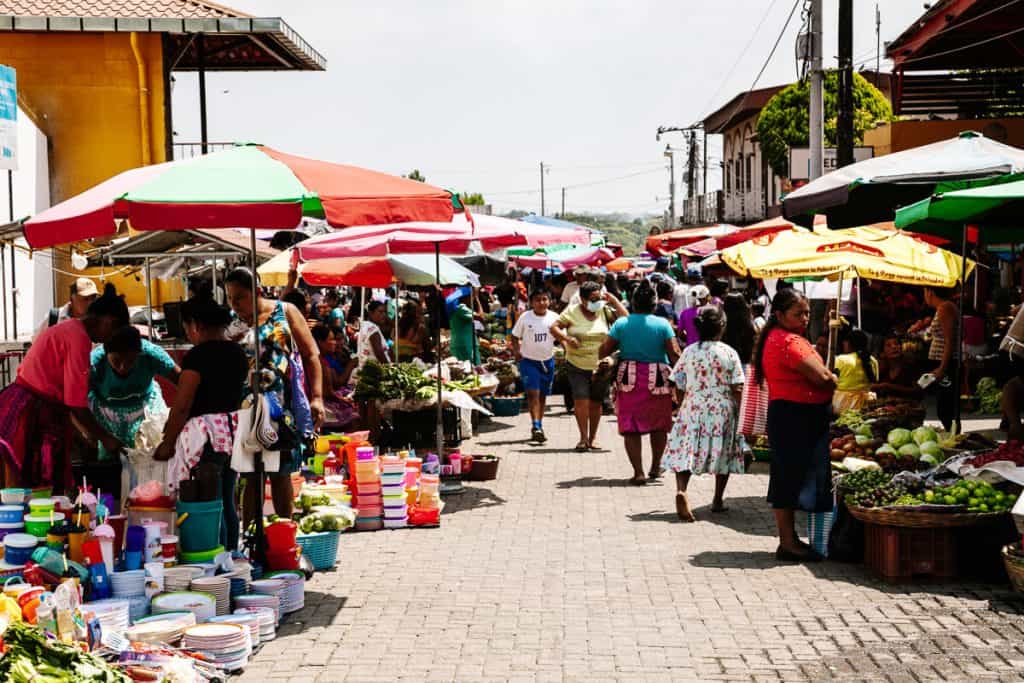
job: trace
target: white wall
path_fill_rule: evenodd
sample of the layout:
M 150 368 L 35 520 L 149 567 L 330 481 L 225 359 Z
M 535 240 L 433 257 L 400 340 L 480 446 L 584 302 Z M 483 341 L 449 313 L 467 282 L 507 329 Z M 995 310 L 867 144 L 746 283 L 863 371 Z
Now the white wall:
M 5 271 L 8 338 L 28 338 L 36 325 L 47 316 L 53 304 L 53 288 L 52 255 L 50 250 L 34 253 L 31 258 L 23 249 L 16 250 L 15 265 L 17 292 L 11 291 L 10 248 L 5 250 Z M 13 172 L 14 220 L 34 215 L 50 206 L 50 197 L 47 138 L 19 107 L 18 118 L 18 169 Z M 0 224 L 9 222 L 9 198 L 6 173 L 0 170 Z M 17 305 L 17 336 L 13 330 L 14 309 Z M 3 335 L 4 322 L 0 319 L 0 339 Z M 3 301 L 0 297 L 0 316 L 3 316 Z M 22 239 L 17 244 L 27 247 Z

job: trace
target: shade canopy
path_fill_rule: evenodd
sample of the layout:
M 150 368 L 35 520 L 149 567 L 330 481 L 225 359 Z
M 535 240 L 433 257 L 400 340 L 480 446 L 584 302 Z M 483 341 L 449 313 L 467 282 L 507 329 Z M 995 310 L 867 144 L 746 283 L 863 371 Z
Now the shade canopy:
M 370 258 L 356 257 L 325 259 L 304 264 L 299 268 L 304 281 L 313 286 L 337 286 L 344 285 L 377 288 L 384 288 L 398 281 L 406 286 L 429 286 L 439 282 L 442 286 L 471 284 L 479 287 L 480 281 L 476 274 L 445 256 L 440 256 L 436 263 L 434 254 L 411 254 L 391 255 Z
M 680 248 L 696 242 L 708 239 L 717 239 L 737 232 L 738 227 L 727 224 L 715 224 L 715 225 L 692 228 L 687 228 L 649 236 L 645 245 L 648 252 L 655 256 L 667 255 L 673 253 Z
M 1024 150 L 997 142 L 975 132 L 965 132 L 954 138 L 854 163 L 827 174 L 788 194 L 783 200 L 783 215 L 803 225 L 810 225 L 811 213 L 827 214 L 829 226 L 834 229 L 892 220 L 897 209 L 930 196 L 941 183 L 995 178 L 1005 174 L 1024 171 Z
M 1024 242 L 1024 176 L 1014 175 L 985 186 L 936 194 L 897 211 L 895 224 L 900 227 L 911 227 L 916 231 L 937 235 L 950 239 L 959 239 L 965 223 L 980 227 L 986 243 Z
M 960 278 L 961 261 L 959 256 L 901 231 L 872 227 L 861 227 L 828 232 L 820 231 L 791 230 L 760 237 L 721 251 L 720 260 L 740 275 L 762 279 L 807 277 L 816 278 L 835 278 L 841 275 L 854 275 L 864 278 L 912 285 L 954 287 Z M 973 262 L 967 261 L 967 274 L 973 269 Z
M 551 265 L 559 266 L 564 270 L 570 269 L 580 265 L 595 265 L 615 260 L 615 254 L 610 250 L 603 247 L 587 247 L 579 246 L 574 248 L 560 250 L 553 253 L 514 257 L 521 266 L 542 269 Z
M 243 227 L 262 229 L 294 229 L 304 216 L 323 218 L 334 227 L 419 220 L 449 222 L 455 213 L 450 192 L 426 184 L 370 170 L 288 155 L 263 146 L 241 145 L 225 150 L 187 159 L 128 170 L 25 221 L 25 236 L 31 247 L 40 248 L 116 234 L 119 220 L 125 220 L 135 230 L 166 230 Z

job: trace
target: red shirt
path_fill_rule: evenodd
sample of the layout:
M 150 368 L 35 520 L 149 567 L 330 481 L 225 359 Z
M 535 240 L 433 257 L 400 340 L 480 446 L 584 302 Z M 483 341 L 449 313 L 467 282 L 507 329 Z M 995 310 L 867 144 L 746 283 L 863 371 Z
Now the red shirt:
M 825 403 L 831 400 L 833 390 L 816 387 L 812 384 L 797 370 L 797 366 L 810 354 L 821 360 L 815 349 L 805 337 L 777 327 L 770 331 L 765 343 L 762 364 L 764 376 L 768 386 L 769 400 L 785 400 L 799 403 L 816 404 Z
M 83 323 L 77 319 L 70 319 L 44 330 L 35 340 L 18 369 L 18 380 L 39 394 L 70 408 L 88 408 L 88 397 L 92 343 Z

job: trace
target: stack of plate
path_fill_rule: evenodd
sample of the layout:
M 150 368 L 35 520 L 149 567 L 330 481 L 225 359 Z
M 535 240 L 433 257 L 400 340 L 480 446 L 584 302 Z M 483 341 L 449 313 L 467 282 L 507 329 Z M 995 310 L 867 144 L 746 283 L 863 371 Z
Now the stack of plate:
M 99 622 L 103 632 L 110 632 L 123 633 L 129 626 L 129 613 L 130 605 L 127 600 L 107 599 L 83 604 L 82 612 L 91 612 Z
M 144 569 L 119 572 L 115 572 L 110 575 L 110 580 L 114 598 L 129 598 L 145 595 L 146 573 Z
M 241 607 L 235 610 L 235 615 L 254 615 L 257 617 L 259 626 L 259 642 L 262 643 L 274 640 L 276 636 L 276 619 L 274 610 L 269 607 Z
M 213 577 L 202 577 L 191 580 L 191 588 L 193 591 L 204 592 L 214 595 L 216 599 L 216 615 L 224 615 L 230 613 L 231 583 L 229 577 L 219 576 Z
M 200 592 L 188 592 L 180 591 L 157 595 L 152 599 L 151 610 L 153 614 L 159 614 L 170 612 L 190 611 L 194 614 L 197 623 L 202 623 L 216 615 L 216 597 L 212 594 Z
M 192 580 L 200 577 L 204 575 L 204 570 L 201 568 L 186 566 L 164 568 L 164 588 L 166 592 L 172 592 L 185 591 L 189 590 Z
M 252 652 L 252 645 L 248 627 L 230 623 L 206 623 L 186 628 L 182 640 L 182 647 L 197 650 L 211 657 L 216 664 L 227 671 L 235 671 L 245 667 Z
M 279 622 L 281 617 L 280 608 L 280 599 L 276 596 L 251 593 L 251 594 L 242 595 L 235 598 L 235 608 L 256 608 L 258 607 L 269 608 L 273 610 L 275 626 Z
M 213 617 L 208 623 L 231 623 L 247 627 L 249 629 L 251 641 L 254 649 L 260 645 L 260 625 L 259 616 L 254 613 L 235 613 L 226 615 Z
M 232 560 L 232 570 L 231 574 L 243 578 L 247 583 L 253 579 L 252 573 L 253 567 L 248 560 L 241 558 Z
M 249 583 L 250 579 L 245 576 L 239 575 L 235 571 L 222 575 L 229 579 L 230 583 L 230 594 L 231 598 L 247 593 L 249 590 Z
M 250 590 L 252 594 L 258 594 L 277 597 L 279 599 L 278 610 L 278 623 L 284 613 L 285 593 L 287 590 L 287 584 L 284 580 L 278 579 L 258 579 L 250 582 Z
M 122 598 L 129 602 L 129 613 L 130 621 L 133 625 L 140 619 L 144 618 L 149 614 L 150 604 L 150 600 L 143 594 Z
M 185 629 L 196 624 L 195 615 L 190 612 L 170 612 L 140 619 L 126 631 L 125 635 L 130 641 L 155 644 L 177 645 L 181 638 Z
M 300 570 L 284 570 L 267 573 L 267 578 L 284 581 L 286 585 L 281 596 L 281 613 L 288 614 L 303 609 L 304 605 L 305 574 Z

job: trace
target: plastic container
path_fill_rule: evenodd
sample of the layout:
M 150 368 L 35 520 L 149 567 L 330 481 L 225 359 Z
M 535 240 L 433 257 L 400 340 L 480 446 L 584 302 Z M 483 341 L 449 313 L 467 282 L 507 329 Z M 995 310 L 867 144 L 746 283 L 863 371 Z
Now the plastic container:
M 195 552 L 187 552 L 183 550 L 179 552 L 180 558 L 183 563 L 194 564 L 200 565 L 213 562 L 216 557 L 225 551 L 223 545 L 218 545 L 213 548 L 208 550 Z M 208 569 L 204 566 L 204 570 Z
M 177 559 L 178 537 L 174 535 L 160 537 L 161 549 L 161 554 L 165 563 L 169 561 L 173 562 Z
M 289 520 L 280 520 L 267 525 L 264 530 L 268 552 L 282 552 L 296 547 L 295 541 L 298 529 L 298 525 L 294 522 Z
M 0 505 L 0 524 L 22 524 L 24 516 L 24 509 L 22 505 Z
M 175 507 L 171 506 L 130 506 L 126 510 L 124 526 L 141 526 L 150 521 L 166 522 L 165 533 L 170 535 L 176 533 L 177 520 L 179 516 Z M 111 516 L 106 522 L 110 524 L 115 525 L 115 516 Z M 115 532 L 117 531 L 117 526 L 115 526 Z
M 220 545 L 220 537 L 223 509 L 223 504 L 221 500 L 193 503 L 177 502 L 177 514 L 182 520 L 177 532 L 181 553 L 194 553 L 207 551 Z M 182 518 L 185 513 L 189 516 Z
M 40 515 L 29 515 L 24 518 L 26 532 L 40 538 L 45 538 L 51 525 L 51 516 L 48 514 L 44 516 Z M 58 522 L 64 520 L 64 515 L 60 513 L 53 513 L 53 522 Z
M 299 558 L 302 553 L 302 548 L 296 544 L 295 546 L 281 550 L 273 550 L 267 549 L 266 556 L 267 568 L 271 570 L 287 570 L 299 568 Z
M 4 560 L 6 564 L 18 566 L 24 565 L 31 559 L 32 553 L 35 549 L 39 539 L 34 535 L 22 533 L 8 534 L 4 539 Z
M 355 528 L 359 531 L 375 531 L 383 528 L 383 520 L 379 517 L 373 517 L 371 518 L 358 518 L 355 524 Z
M 51 498 L 53 490 L 52 487 L 44 487 L 42 488 L 32 489 L 30 495 L 31 499 L 47 498 Z
M 45 498 L 34 498 L 29 501 L 30 514 L 37 515 L 45 515 L 54 510 L 55 506 L 55 502 L 52 498 L 49 497 Z
M 332 568 L 337 560 L 340 532 L 336 531 L 327 531 L 301 535 L 297 536 L 297 543 L 302 549 L 302 553 L 312 564 L 315 570 L 323 570 Z
M 5 488 L 0 491 L 0 501 L 5 505 L 23 505 L 31 494 L 31 490 L 22 488 Z
M 0 524 L 0 541 L 9 534 L 18 533 L 24 533 L 24 523 L 9 524 Z
M 403 515 L 404 516 L 398 519 L 386 518 L 383 520 L 384 528 L 392 529 L 399 528 L 404 528 L 408 526 L 408 517 Z

